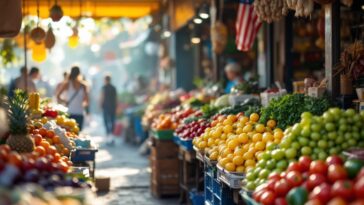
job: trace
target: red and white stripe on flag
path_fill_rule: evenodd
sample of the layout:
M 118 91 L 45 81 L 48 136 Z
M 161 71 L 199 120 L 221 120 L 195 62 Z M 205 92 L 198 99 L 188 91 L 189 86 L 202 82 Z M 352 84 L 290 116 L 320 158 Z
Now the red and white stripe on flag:
M 239 6 L 236 24 L 236 41 L 237 49 L 241 51 L 248 51 L 253 45 L 257 34 L 262 24 L 262 23 L 259 18 L 256 14 L 253 5 L 244 3 L 244 1 L 240 1 Z

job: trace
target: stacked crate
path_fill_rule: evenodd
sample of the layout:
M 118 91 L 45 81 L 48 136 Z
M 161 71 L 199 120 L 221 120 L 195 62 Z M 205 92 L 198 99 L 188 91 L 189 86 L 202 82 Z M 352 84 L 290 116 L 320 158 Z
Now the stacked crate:
M 179 195 L 179 169 L 178 150 L 178 146 L 171 140 L 161 140 L 151 137 L 151 145 L 150 166 L 152 170 L 151 175 L 151 191 L 154 196 L 159 197 L 170 195 Z

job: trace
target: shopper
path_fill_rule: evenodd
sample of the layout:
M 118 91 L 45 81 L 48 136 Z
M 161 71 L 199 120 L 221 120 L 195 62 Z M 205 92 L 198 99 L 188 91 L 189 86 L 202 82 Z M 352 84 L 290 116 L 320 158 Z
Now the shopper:
M 83 127 L 84 115 L 84 107 L 88 105 L 89 101 L 88 95 L 88 89 L 85 83 L 81 79 L 80 71 L 79 67 L 75 66 L 71 68 L 71 70 L 68 81 L 61 86 L 60 90 L 57 94 L 57 100 L 68 107 L 68 112 L 71 118 L 75 119 L 79 126 L 81 131 Z
M 33 82 L 35 84 L 37 92 L 42 96 L 40 97 L 51 97 L 52 95 L 51 91 L 51 87 L 48 82 L 43 79 L 42 80 L 42 76 L 40 72 L 40 69 L 36 67 L 32 67 L 29 73 L 29 77 Z
M 111 83 L 111 77 L 107 74 L 104 79 L 104 85 L 102 88 L 100 103 L 103 111 L 103 115 L 106 132 L 107 136 L 110 138 L 113 131 L 114 131 L 115 120 L 117 101 L 117 92 L 115 87 Z M 112 137 L 110 140 L 109 138 L 109 144 L 113 144 L 114 142 Z
M 27 75 L 27 69 L 26 67 L 22 67 L 20 70 L 20 76 L 17 78 L 11 81 L 9 87 L 9 92 L 8 94 L 11 98 L 14 94 L 14 90 L 19 89 L 25 90 L 29 92 L 34 92 L 36 91 L 36 87 L 34 83 Z
M 225 88 L 225 93 L 230 93 L 232 88 L 237 85 L 243 82 L 241 71 L 241 66 L 237 63 L 228 63 L 225 67 L 225 73 L 228 80 L 228 82 Z
M 69 75 L 67 71 L 66 70 L 63 74 L 63 80 L 56 85 L 55 91 L 55 95 L 60 92 L 62 85 L 63 85 L 68 82 Z

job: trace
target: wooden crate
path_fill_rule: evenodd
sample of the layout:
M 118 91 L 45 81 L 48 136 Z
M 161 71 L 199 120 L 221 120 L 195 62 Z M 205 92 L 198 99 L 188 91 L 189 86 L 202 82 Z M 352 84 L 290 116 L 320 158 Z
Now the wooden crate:
M 151 192 L 154 197 L 160 198 L 166 196 L 175 196 L 179 195 L 179 192 L 180 190 L 178 185 L 163 185 L 156 183 L 158 182 L 152 181 L 151 182 Z
M 173 158 L 177 158 L 178 156 L 178 146 L 171 140 L 159 140 L 152 138 L 151 139 L 150 143 L 151 153 L 151 157 L 158 159 L 164 159 Z
M 179 163 L 178 159 L 156 159 L 151 157 L 150 160 L 150 165 L 152 170 L 151 177 L 152 181 L 154 181 L 158 184 L 165 185 L 177 185 L 178 187 L 179 181 Z

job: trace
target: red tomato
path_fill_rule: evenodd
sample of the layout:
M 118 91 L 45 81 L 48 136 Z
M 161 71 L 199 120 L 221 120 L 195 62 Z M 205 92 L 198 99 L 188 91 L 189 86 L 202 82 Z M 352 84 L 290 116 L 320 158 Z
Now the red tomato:
M 276 197 L 275 196 L 274 192 L 270 191 L 268 191 L 264 192 L 261 196 L 261 198 L 260 202 L 264 205 L 273 205 Z
M 24 172 L 26 172 L 34 168 L 35 164 L 35 160 L 31 158 L 28 159 L 24 160 L 23 159 L 22 166 L 23 167 L 21 167 Z
M 358 174 L 356 178 L 356 180 L 358 180 L 362 178 L 364 178 L 364 167 L 362 168 L 361 169 Z
M 334 197 L 336 198 L 331 199 L 328 204 L 329 205 L 347 205 L 347 203 L 344 199 L 339 197 Z
M 310 194 L 309 197 L 309 199 L 318 199 L 322 204 L 326 204 L 331 198 L 331 188 L 329 184 L 325 183 L 318 186 L 316 186 Z
M 306 156 L 302 156 L 298 159 L 300 160 L 298 161 L 302 170 L 304 171 L 308 171 L 310 167 L 310 165 L 312 161 L 310 157 Z
M 347 179 L 347 172 L 345 168 L 342 165 L 338 164 L 331 164 L 333 165 L 329 165 L 328 172 L 328 180 L 332 183 L 337 182 L 335 181 Z
M 274 187 L 277 182 L 277 180 L 268 180 L 266 183 L 268 189 L 270 190 L 274 190 Z
M 356 200 L 349 204 L 352 205 L 364 205 L 364 199 L 358 199 Z
M 282 198 L 276 198 L 274 202 L 274 205 L 288 205 L 288 204 L 285 198 L 284 197 Z
M 364 178 L 362 178 L 357 181 L 356 182 L 354 186 L 354 188 L 355 194 L 357 198 L 361 198 L 364 199 Z
M 281 196 L 282 197 L 286 195 L 290 189 L 292 187 L 288 184 L 290 183 L 285 179 L 283 179 L 279 180 L 276 184 L 275 182 L 274 188 L 274 192 L 275 192 L 277 196 Z
M 326 182 L 326 177 L 324 175 L 320 174 L 311 174 L 308 179 L 307 182 L 307 186 L 308 190 L 311 190 L 317 186 L 321 185 L 321 184 Z
M 334 156 L 330 156 L 326 159 L 326 163 L 329 165 L 336 164 L 342 165 L 343 164 L 343 160 L 338 156 L 336 155 L 332 155 Z
M 303 179 L 301 173 L 297 171 L 290 171 L 289 173 L 288 171 L 286 178 L 288 182 L 292 187 L 296 187 L 301 185 L 303 181 Z
M 259 202 L 261 198 L 262 194 L 267 190 L 261 189 L 263 190 L 255 191 L 253 193 L 253 198 L 254 200 Z
M 280 174 L 276 172 L 274 172 L 270 174 L 268 178 L 268 179 L 277 180 L 277 181 L 281 179 Z
M 353 182 L 352 182 L 349 180 L 338 180 L 340 181 L 336 181 L 332 186 L 332 196 L 336 197 L 340 197 L 344 199 L 349 200 L 352 198 L 353 198 L 354 191 L 354 187 Z
M 301 172 L 303 171 L 299 163 L 300 162 L 291 162 L 288 167 L 287 170 L 287 172 L 294 171 Z
M 327 174 L 328 165 L 323 161 L 321 160 L 316 160 L 318 161 L 313 161 L 310 166 L 309 172 L 313 174 L 313 173 L 325 175 Z
M 0 149 L 3 150 L 4 150 L 8 153 L 12 152 L 11 151 L 11 149 L 9 145 L 5 144 L 4 144 L 0 146 Z
M 323 204 L 317 199 L 312 199 L 308 201 L 304 204 L 307 205 L 325 205 Z
M 285 171 L 281 173 L 280 176 L 281 178 L 285 178 L 287 173 L 286 171 Z

